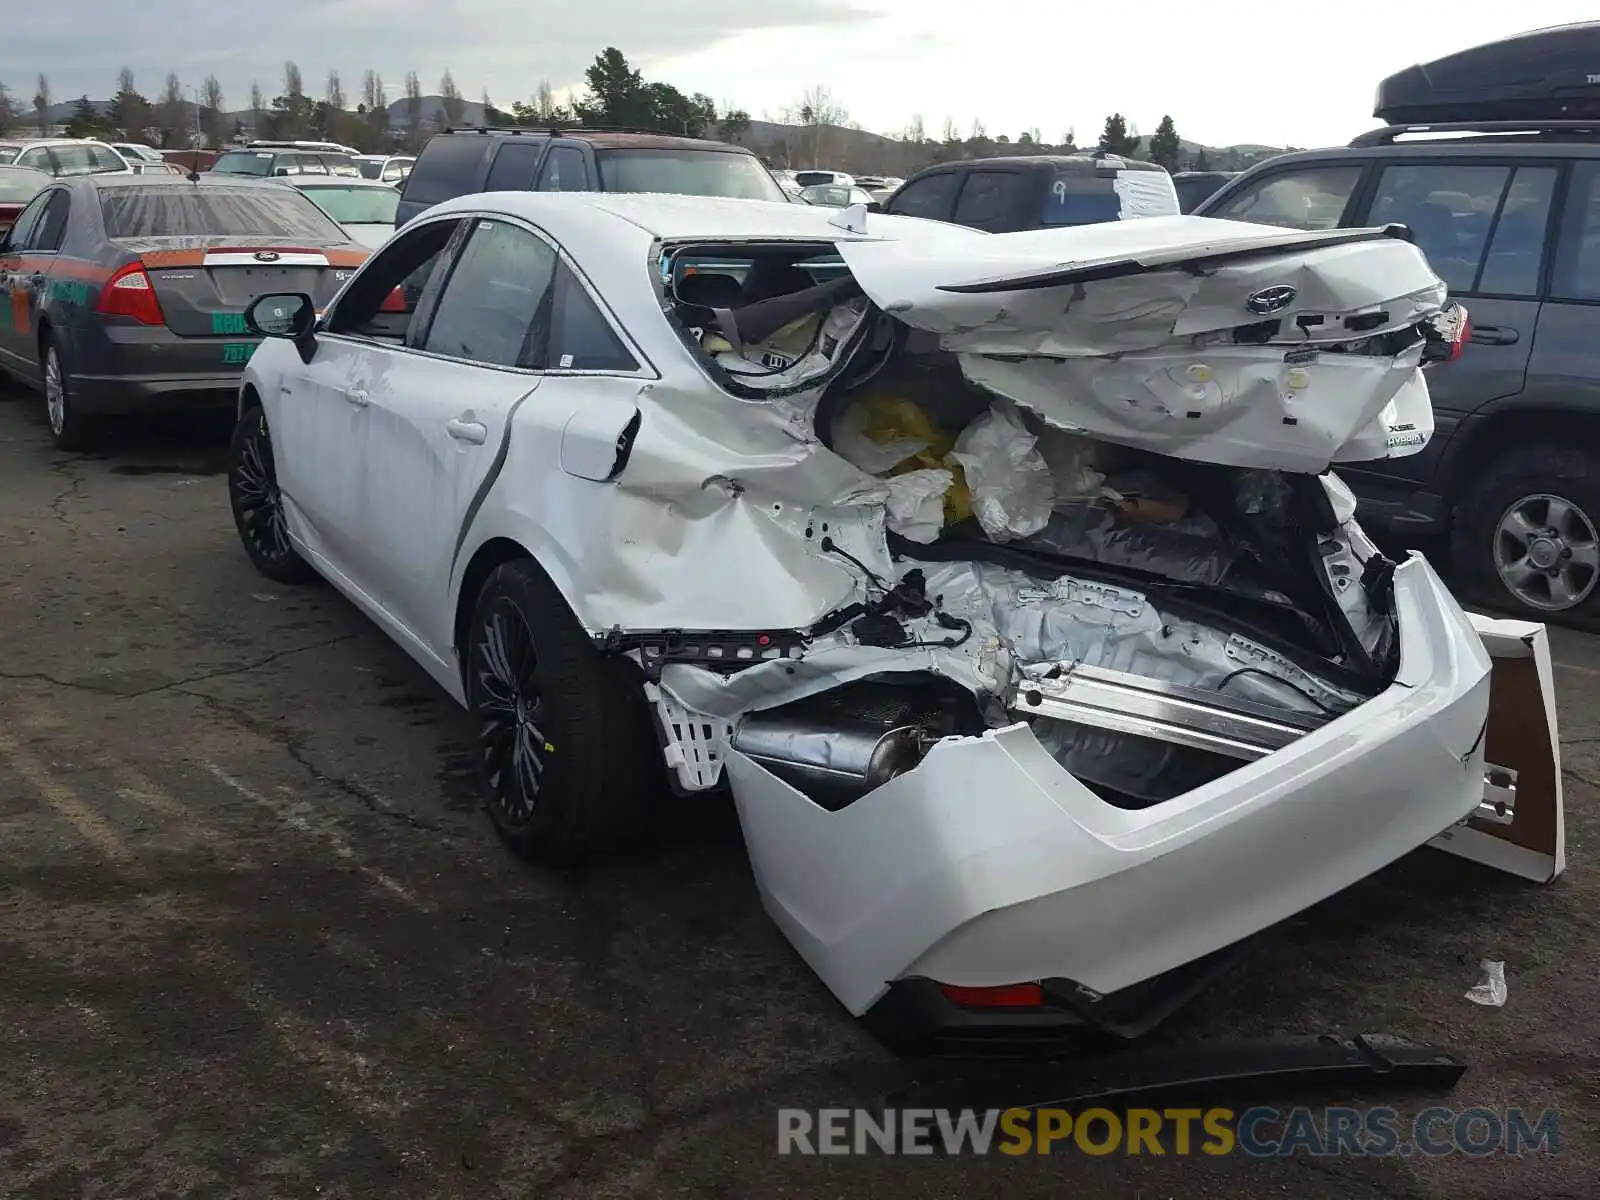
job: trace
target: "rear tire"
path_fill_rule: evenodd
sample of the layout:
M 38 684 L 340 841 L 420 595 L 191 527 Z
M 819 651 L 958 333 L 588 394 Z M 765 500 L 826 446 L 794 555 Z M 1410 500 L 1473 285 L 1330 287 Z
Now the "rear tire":
M 277 484 L 269 432 L 262 406 L 253 404 L 244 411 L 234 429 L 228 452 L 228 486 L 230 503 L 241 542 L 254 567 L 265 577 L 284 584 L 308 583 L 318 578 L 312 568 L 299 556 L 290 542 L 280 493 Z
M 498 834 L 522 857 L 534 863 L 570 865 L 636 837 L 644 827 L 651 797 L 664 785 L 663 761 L 636 669 L 630 661 L 600 653 L 574 617 L 557 588 L 531 559 L 503 563 L 490 574 L 476 600 L 463 650 L 466 699 L 479 727 L 479 771 L 486 807 Z
M 73 398 L 70 374 L 63 355 L 48 335 L 42 342 L 42 355 L 47 422 L 56 448 L 65 451 L 80 451 L 87 448 L 93 440 L 93 423 L 80 412 Z
M 1600 617 L 1600 455 L 1584 449 L 1537 443 L 1515 449 L 1489 464 L 1459 503 L 1452 531 L 1452 559 L 1457 569 L 1485 602 L 1536 621 Z

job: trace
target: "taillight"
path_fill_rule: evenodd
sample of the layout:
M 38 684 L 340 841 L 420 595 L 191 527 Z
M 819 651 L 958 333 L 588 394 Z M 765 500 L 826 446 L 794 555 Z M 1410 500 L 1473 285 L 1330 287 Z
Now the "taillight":
M 379 311 L 393 313 L 403 313 L 407 311 L 406 300 L 403 287 L 397 286 L 388 294 L 380 305 Z
M 1458 303 L 1451 302 L 1444 310 L 1425 321 L 1422 327 L 1425 340 L 1422 357 L 1423 366 L 1452 362 L 1460 358 L 1471 337 L 1471 323 L 1468 311 Z
M 146 325 L 165 325 L 165 318 L 149 277 L 142 264 L 134 263 L 123 267 L 114 273 L 103 288 L 96 306 L 97 313 L 130 317 Z
M 940 983 L 938 987 L 946 998 L 957 1004 L 971 1007 L 996 1008 L 1041 1007 L 1044 1001 L 1042 986 L 1036 983 L 1028 983 L 994 986 L 965 986 Z

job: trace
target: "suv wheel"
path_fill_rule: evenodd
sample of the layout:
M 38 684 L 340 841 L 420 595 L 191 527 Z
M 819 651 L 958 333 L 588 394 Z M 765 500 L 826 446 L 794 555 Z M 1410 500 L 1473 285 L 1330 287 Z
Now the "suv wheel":
M 478 723 L 480 780 L 489 814 L 500 836 L 521 856 L 535 862 L 570 864 L 622 841 L 642 830 L 651 796 L 661 783 L 663 759 L 637 674 L 630 661 L 601 654 L 572 614 L 560 592 L 533 561 L 525 559 L 502 564 L 491 573 L 478 596 L 465 638 L 465 689 L 468 706 Z
M 1595 616 L 1600 610 L 1600 455 L 1550 444 L 1518 448 L 1492 464 L 1461 503 L 1454 526 L 1452 552 L 1456 565 L 1488 600 L 1530 618 L 1544 620 L 1563 614 Z

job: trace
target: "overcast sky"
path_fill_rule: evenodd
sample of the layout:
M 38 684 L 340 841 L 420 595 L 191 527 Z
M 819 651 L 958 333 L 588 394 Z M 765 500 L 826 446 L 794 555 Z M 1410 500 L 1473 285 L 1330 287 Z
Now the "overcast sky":
M 932 136 L 952 117 L 964 133 L 980 118 L 991 136 L 1037 126 L 1048 141 L 1073 128 L 1081 141 L 1095 137 L 1107 112 L 1121 110 L 1145 135 L 1169 112 L 1186 138 L 1207 143 L 1332 144 L 1371 124 L 1372 92 L 1379 79 L 1399 68 L 1507 34 L 1596 16 L 1593 0 L 1521 0 L 1511 5 L 1459 0 L 1449 5 L 1350 0 L 1335 5 L 1201 4 L 1171 0 L 1080 6 L 1057 0 L 746 0 L 716 4 L 623 0 L 280 0 L 236 7 L 208 0 L 45 0 L 5 19 L 0 41 L 0 78 L 23 105 L 30 104 L 38 72 L 48 75 L 54 100 L 109 96 L 121 65 L 134 69 L 141 92 L 157 95 L 168 70 L 195 86 L 210 72 L 220 77 L 230 109 L 247 107 L 250 83 L 258 78 L 269 98 L 280 91 L 284 59 L 300 65 L 308 91 L 319 92 L 330 68 L 340 70 L 347 95 L 358 96 L 363 71 L 375 66 L 396 99 L 406 71 L 415 69 L 430 94 L 447 67 L 469 100 L 484 90 L 502 107 L 531 94 L 541 79 L 581 89 L 583 70 L 601 48 L 615 43 L 645 74 L 776 119 L 811 87 L 826 86 L 851 119 L 868 129 L 897 134 L 918 113 Z M 21 10 L 26 0 L 3 0 L 3 9 Z

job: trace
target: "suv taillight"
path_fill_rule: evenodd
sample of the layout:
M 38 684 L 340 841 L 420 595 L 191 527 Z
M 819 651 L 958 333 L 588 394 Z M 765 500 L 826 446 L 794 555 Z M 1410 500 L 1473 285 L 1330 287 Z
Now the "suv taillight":
M 1459 358 L 1471 336 L 1471 321 L 1467 310 L 1460 303 L 1451 302 L 1440 312 L 1423 323 L 1423 330 L 1425 338 L 1422 360 L 1423 365 L 1452 362 Z
M 95 309 L 99 314 L 127 316 L 147 325 L 165 325 L 165 318 L 149 277 L 142 264 L 134 263 L 126 266 L 115 272 L 102 289 Z

